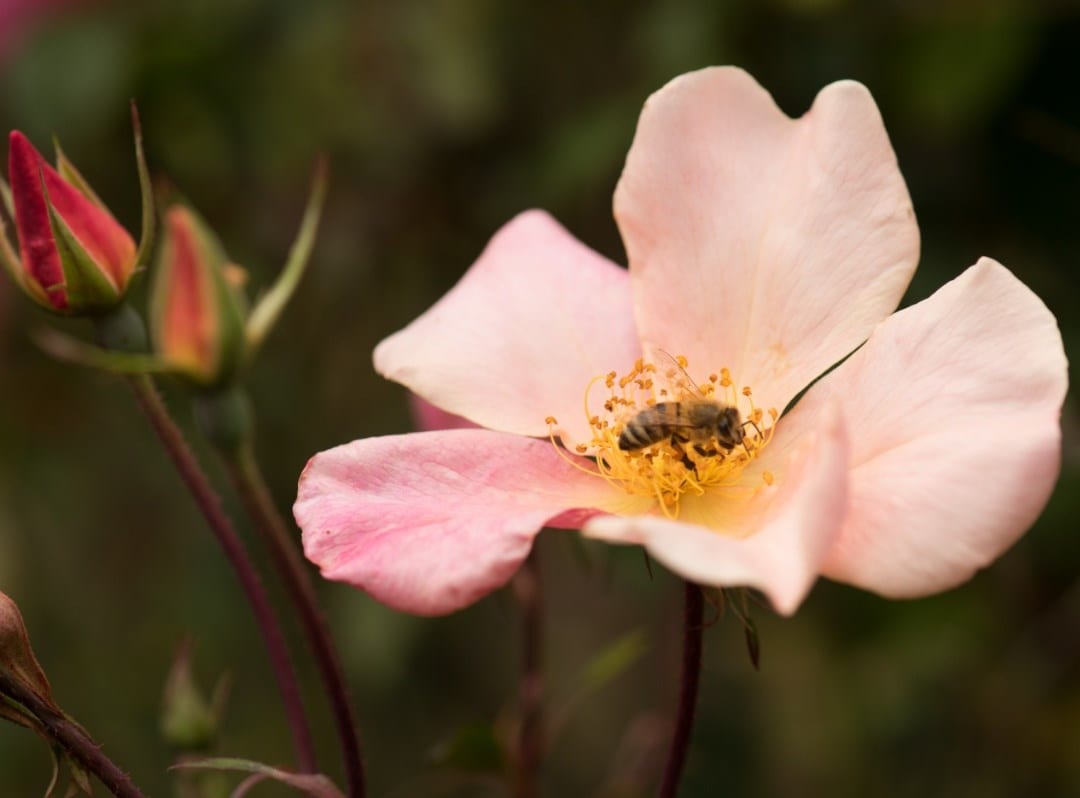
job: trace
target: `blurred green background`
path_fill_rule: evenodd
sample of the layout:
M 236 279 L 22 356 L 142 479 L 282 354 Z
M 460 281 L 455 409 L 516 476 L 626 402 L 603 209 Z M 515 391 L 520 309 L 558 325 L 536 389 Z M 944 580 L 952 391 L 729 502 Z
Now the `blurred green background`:
M 519 3 L 496 0 L 220 0 L 36 3 L 0 0 L 0 127 L 22 129 L 45 151 L 53 134 L 121 220 L 138 229 L 138 192 L 131 152 L 128 100 L 139 101 L 152 173 L 184 193 L 216 228 L 257 289 L 276 275 L 297 224 L 315 154 L 329 155 L 333 182 L 313 267 L 251 375 L 263 461 L 282 508 L 291 505 L 299 472 L 313 452 L 359 437 L 409 429 L 404 391 L 375 377 L 369 361 L 374 343 L 414 318 L 456 281 L 498 227 L 521 209 L 544 206 L 585 242 L 621 263 L 625 259 L 610 211 L 611 195 L 645 97 L 682 71 L 731 62 L 749 69 L 793 116 L 803 113 L 823 84 L 844 77 L 866 82 L 881 107 L 922 226 L 923 262 L 905 303 L 921 299 L 986 253 L 1005 263 L 1052 307 L 1072 353 L 1080 351 L 1080 16 L 1069 3 L 792 0 Z M 728 615 L 708 631 L 700 712 L 682 796 L 1080 796 L 1080 423 L 1072 401 L 1065 407 L 1064 475 L 1041 522 L 1006 556 L 963 588 L 932 599 L 897 603 L 822 581 L 793 620 L 760 613 L 762 672 L 752 672 L 735 619 Z M 155 796 L 172 795 L 171 753 L 158 732 L 161 688 L 177 643 L 192 634 L 199 678 L 208 684 L 226 670 L 235 680 L 219 751 L 288 764 L 289 742 L 261 643 L 231 574 L 121 381 L 50 362 L 28 339 L 47 319 L 5 283 L 0 290 L 0 588 L 19 603 L 58 700 Z M 676 691 L 681 588 L 658 566 L 651 579 L 638 552 L 579 545 L 573 533 L 545 533 L 539 540 L 546 595 L 549 710 L 571 705 L 546 761 L 545 796 L 647 796 Z M 505 721 L 514 697 L 519 654 L 516 605 L 500 594 L 450 618 L 417 619 L 390 612 L 347 586 L 320 584 L 353 691 L 374 797 L 500 795 L 494 787 L 431 767 L 433 752 L 465 726 Z M 32 734 L 0 726 L 0 796 L 40 796 L 49 777 L 48 752 Z M 610 644 L 636 632 L 642 653 L 604 687 L 577 701 L 585 666 Z M 305 662 L 304 673 L 326 770 L 339 777 L 328 715 Z M 169 402 L 186 425 L 191 414 L 183 389 L 167 385 Z

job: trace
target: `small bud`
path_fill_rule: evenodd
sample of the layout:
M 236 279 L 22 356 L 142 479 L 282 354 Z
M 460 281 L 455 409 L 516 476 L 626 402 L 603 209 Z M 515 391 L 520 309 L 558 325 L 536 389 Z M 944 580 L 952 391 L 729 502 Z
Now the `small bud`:
M 231 267 L 217 238 L 191 208 L 178 205 L 170 208 L 165 215 L 165 230 L 154 278 L 150 311 L 151 333 L 157 354 L 171 369 L 203 386 L 210 387 L 225 383 L 234 375 L 244 353 L 244 314 L 241 298 L 228 279 L 228 271 Z
M 6 236 L 0 237 L 0 257 L 15 280 L 34 301 L 51 311 L 67 315 L 92 314 L 114 307 L 123 299 L 136 266 L 137 252 L 133 239 L 101 202 L 71 163 L 61 154 L 58 160 L 59 171 L 50 166 L 22 133 L 13 130 L 9 138 L 10 213 L 14 218 L 18 242 L 18 255 Z
M 221 699 L 208 700 L 195 682 L 191 665 L 191 642 L 185 641 L 179 648 L 167 678 L 164 691 L 161 724 L 162 733 L 166 741 L 178 750 L 188 753 L 209 751 L 212 747 L 218 730 Z
M 51 696 L 51 688 L 44 672 L 33 653 L 23 619 L 15 602 L 0 591 L 0 674 L 23 689 L 36 695 L 40 700 L 60 713 Z M 0 717 L 29 728 L 37 728 L 37 721 L 33 716 L 18 709 L 17 705 L 0 699 Z

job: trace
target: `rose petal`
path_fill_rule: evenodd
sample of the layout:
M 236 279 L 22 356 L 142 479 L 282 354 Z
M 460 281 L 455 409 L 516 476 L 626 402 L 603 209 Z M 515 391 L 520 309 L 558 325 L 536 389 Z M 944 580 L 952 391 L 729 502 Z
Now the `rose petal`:
M 502 228 L 459 283 L 422 316 L 378 345 L 374 357 L 376 370 L 445 410 L 488 428 L 534 436 L 548 435 L 547 416 L 555 416 L 567 444 L 591 438 L 583 408 L 584 392 L 591 378 L 614 369 L 626 371 L 640 352 L 633 321 L 627 272 L 581 244 L 544 212 L 532 211 L 521 214 Z
M 885 322 L 858 352 L 809 391 L 793 412 L 811 418 L 827 401 L 841 401 L 852 439 L 850 505 L 846 525 L 825 566 L 825 575 L 891 597 L 915 597 L 942 591 L 962 583 L 1012 545 L 1035 520 L 1048 498 L 1058 475 L 1060 452 L 1060 410 L 1067 385 L 1066 359 L 1056 321 L 1041 301 L 1004 267 L 986 257 L 926 300 L 898 313 Z
M 409 397 L 410 412 L 417 430 L 439 430 L 465 428 L 475 428 L 476 425 L 464 418 L 447 412 L 427 401 L 415 394 L 410 392 Z
M 590 513 L 573 512 L 580 508 L 626 510 L 626 497 L 598 478 L 583 473 L 561 458 L 550 442 L 478 429 L 418 433 L 360 440 L 315 455 L 301 476 L 294 513 L 302 532 L 305 552 L 326 578 L 351 583 L 393 608 L 421 615 L 444 614 L 462 608 L 506 583 L 527 555 L 537 532 L 550 520 L 561 526 L 584 522 Z
M 44 293 L 44 297 L 55 309 L 62 310 L 68 306 L 63 269 L 53 236 L 48 208 L 42 188 L 41 173 L 49 168 L 41 156 L 25 136 L 16 130 L 9 134 L 9 176 L 22 263 L 27 275 Z
M 751 76 L 736 68 L 714 68 L 678 77 L 647 101 L 615 197 L 615 213 L 628 251 L 638 325 L 645 350 L 659 348 L 687 356 L 697 375 L 729 367 L 738 385 L 752 385 L 760 406 L 780 409 L 814 378 L 858 346 L 898 304 L 918 259 L 919 238 L 910 200 L 876 106 L 866 88 L 854 82 L 833 83 L 820 92 L 811 110 L 799 120 L 789 119 Z
M 748 586 L 762 590 L 779 613 L 791 615 L 807 595 L 842 524 L 846 501 L 847 440 L 840 414 L 835 409 L 796 451 L 788 468 L 778 472 L 776 486 L 761 489 L 752 501 L 712 505 L 710 514 L 696 507 L 695 517 L 709 523 L 708 527 L 651 516 L 624 517 L 598 516 L 587 522 L 582 533 L 619 543 L 640 543 L 659 561 L 689 581 L 721 587 Z

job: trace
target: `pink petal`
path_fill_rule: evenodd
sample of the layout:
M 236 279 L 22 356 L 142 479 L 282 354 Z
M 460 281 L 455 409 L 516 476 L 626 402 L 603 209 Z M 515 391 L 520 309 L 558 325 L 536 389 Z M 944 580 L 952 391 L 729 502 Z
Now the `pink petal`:
M 221 267 L 209 257 L 201 243 L 198 220 L 193 212 L 185 206 L 176 205 L 168 209 L 164 217 L 165 236 L 157 264 L 154 311 L 151 315 L 157 351 L 174 367 L 187 373 L 210 380 L 216 375 L 221 357 L 222 327 L 213 271 Z
M 550 442 L 478 429 L 418 433 L 360 440 L 315 455 L 301 476 L 294 513 L 303 533 L 304 552 L 326 578 L 348 582 L 393 608 L 421 615 L 445 614 L 466 606 L 508 582 L 528 553 L 535 535 L 545 525 L 580 525 L 597 508 L 617 509 L 626 499 L 602 480 L 579 471 L 559 456 Z
M 696 512 L 694 516 L 709 523 L 709 527 L 652 516 L 623 517 L 598 516 L 585 523 L 584 534 L 615 542 L 643 544 L 652 556 L 684 578 L 704 585 L 728 587 L 747 586 L 763 590 L 779 613 L 790 615 L 796 610 L 812 586 L 842 524 L 846 501 L 847 440 L 840 414 L 834 409 L 813 434 L 806 437 L 787 467 L 777 473 L 777 484 L 763 489 L 748 503 L 714 504 L 710 513 Z
M 59 311 L 68 307 L 67 295 L 64 289 L 65 279 L 60 258 L 53 237 L 48 209 L 42 187 L 42 171 L 48 168 L 41 156 L 25 136 L 16 130 L 9 135 L 9 175 L 22 263 L 28 277 L 43 289 L 48 302 Z
M 586 387 L 592 378 L 612 370 L 626 370 L 640 353 L 633 321 L 628 273 L 578 242 L 545 212 L 532 211 L 521 214 L 503 227 L 457 285 L 422 316 L 378 345 L 374 353 L 375 369 L 443 409 L 485 427 L 532 436 L 548 435 L 547 416 L 555 416 L 568 443 L 590 439 L 583 406 Z
M 1011 546 L 1035 520 L 1046 503 L 1058 475 L 1060 454 L 1060 411 L 1067 385 L 1066 359 L 1056 321 L 1040 300 L 1000 264 L 985 258 L 925 301 L 899 312 L 884 323 L 860 350 L 809 392 L 793 413 L 812 419 L 826 402 L 841 401 L 852 437 L 850 505 L 846 525 L 827 562 L 824 574 L 890 597 L 913 597 L 935 593 L 961 584 Z
M 413 393 L 409 393 L 410 410 L 416 429 L 421 430 L 439 430 L 465 428 L 474 428 L 476 425 L 464 418 L 447 412 L 441 409 Z
M 866 88 L 854 82 L 835 83 L 822 90 L 808 114 L 792 121 L 748 74 L 736 68 L 713 68 L 679 77 L 647 100 L 615 199 L 615 214 L 628 251 L 638 325 L 644 347 L 687 355 L 693 371 L 703 375 L 729 366 L 737 385 L 752 385 L 760 405 L 780 409 L 809 382 L 859 345 L 898 304 L 918 259 L 919 239 L 910 200 L 876 106 Z

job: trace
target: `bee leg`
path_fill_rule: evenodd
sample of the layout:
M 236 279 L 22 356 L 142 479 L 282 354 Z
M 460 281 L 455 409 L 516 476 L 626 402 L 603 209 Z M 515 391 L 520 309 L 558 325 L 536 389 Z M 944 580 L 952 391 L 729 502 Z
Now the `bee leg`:
M 715 448 L 707 448 L 701 444 L 697 444 L 693 447 L 696 453 L 703 457 L 707 457 L 716 456 L 718 453 Z
M 687 470 L 692 470 L 697 474 L 696 469 L 696 465 L 685 450 L 684 446 L 689 440 L 673 434 L 671 437 L 671 445 L 674 450 L 681 455 L 681 462 Z M 699 448 L 695 445 L 695 449 Z

